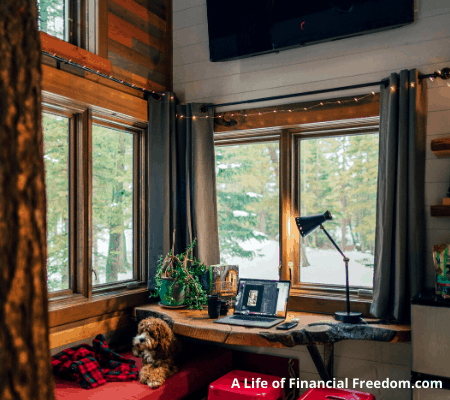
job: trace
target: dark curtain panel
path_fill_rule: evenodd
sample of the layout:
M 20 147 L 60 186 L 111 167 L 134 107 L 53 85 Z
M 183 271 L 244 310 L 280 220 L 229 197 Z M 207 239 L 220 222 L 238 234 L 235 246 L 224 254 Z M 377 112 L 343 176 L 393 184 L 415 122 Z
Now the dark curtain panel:
M 375 252 L 374 297 L 370 312 L 378 318 L 391 318 L 405 322 L 410 319 L 410 298 L 421 290 L 425 275 L 425 230 L 424 197 L 425 143 L 425 134 L 427 110 L 426 83 L 418 80 L 418 72 L 414 70 L 404 70 L 397 74 L 391 74 L 389 86 L 381 86 L 380 103 L 380 143 Z
M 207 266 L 220 263 L 219 248 L 215 170 L 215 158 L 213 132 L 213 110 L 209 109 L 206 113 L 201 112 L 199 104 L 190 104 L 182 106 L 175 106 L 176 99 L 173 93 L 166 92 L 160 100 L 149 99 L 148 161 L 149 175 L 149 191 L 148 195 L 149 209 L 149 274 L 148 289 L 154 289 L 154 279 L 160 255 L 166 255 L 172 247 L 173 230 L 176 229 L 175 248 L 176 253 L 184 252 L 186 248 L 196 238 L 197 244 L 194 250 L 194 256 Z

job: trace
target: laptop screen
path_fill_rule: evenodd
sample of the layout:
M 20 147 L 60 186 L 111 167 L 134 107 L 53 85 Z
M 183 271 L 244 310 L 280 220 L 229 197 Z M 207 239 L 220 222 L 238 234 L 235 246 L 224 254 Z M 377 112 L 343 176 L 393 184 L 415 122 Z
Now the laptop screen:
M 278 281 L 250 279 L 240 279 L 235 304 L 235 314 L 270 316 L 285 318 L 287 313 L 288 300 L 289 296 L 290 285 L 290 281 Z

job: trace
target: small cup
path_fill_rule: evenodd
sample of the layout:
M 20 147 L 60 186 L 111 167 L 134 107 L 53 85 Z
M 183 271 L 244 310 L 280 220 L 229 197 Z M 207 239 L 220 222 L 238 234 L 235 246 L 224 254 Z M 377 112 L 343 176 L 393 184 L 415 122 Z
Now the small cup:
M 208 296 L 208 313 L 210 318 L 215 319 L 219 317 L 221 306 L 221 301 L 218 297 L 216 294 L 216 296 L 212 295 L 213 296 Z
M 229 308 L 229 302 L 226 300 L 221 300 L 220 316 L 221 315 L 227 315 Z

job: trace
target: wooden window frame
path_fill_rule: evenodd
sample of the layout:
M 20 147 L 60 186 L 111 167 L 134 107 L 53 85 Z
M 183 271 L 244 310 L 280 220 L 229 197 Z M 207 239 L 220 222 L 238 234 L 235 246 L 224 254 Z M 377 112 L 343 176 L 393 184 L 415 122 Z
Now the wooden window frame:
M 43 92 L 42 111 L 70 118 L 69 131 L 69 254 L 71 289 L 49 293 L 50 328 L 79 320 L 129 308 L 146 302 L 149 294 L 147 287 L 147 247 L 148 242 L 146 230 L 148 220 L 147 201 L 147 138 L 146 131 L 148 123 L 132 116 L 115 111 L 111 111 L 54 93 Z M 92 124 L 126 131 L 133 134 L 133 242 L 133 264 L 135 279 L 92 287 L 92 237 L 91 232 L 92 198 Z
M 299 268 L 299 256 L 295 249 L 299 247 L 299 232 L 294 219 L 298 216 L 299 193 L 298 182 L 298 169 L 296 165 L 299 155 L 295 140 L 302 135 L 312 134 L 327 127 L 337 135 L 342 135 L 342 125 L 348 123 L 347 129 L 351 129 L 351 121 L 357 123 L 367 118 L 368 131 L 374 121 L 369 118 L 379 118 L 379 93 L 369 97 L 365 96 L 363 101 L 354 102 L 354 96 L 337 98 L 319 108 L 315 108 L 321 100 L 278 106 L 220 112 L 216 111 L 215 128 L 215 144 L 236 144 L 262 140 L 273 135 L 278 135 L 280 143 L 280 162 L 279 167 L 280 175 L 280 249 L 281 279 L 292 281 L 289 302 L 289 310 L 329 314 L 346 309 L 345 289 L 327 288 L 323 285 L 307 286 L 298 284 Z M 351 290 L 351 310 L 362 312 L 364 316 L 369 317 L 372 297 L 368 291 Z M 354 128 L 354 133 L 362 133 L 364 129 Z M 300 111 L 285 111 L 288 109 Z
M 64 0 L 67 8 L 68 26 L 64 41 L 74 45 L 95 54 L 100 55 L 100 47 L 105 44 L 105 35 L 107 41 L 107 17 L 105 21 L 105 11 L 107 14 L 107 0 Z M 102 55 L 106 54 L 105 58 L 107 58 L 107 51 Z
M 251 144 L 273 142 L 278 142 L 280 154 L 279 165 L 279 236 L 281 239 L 282 230 L 281 226 L 282 216 L 281 193 L 282 172 L 281 167 L 281 137 L 282 131 L 275 129 L 264 132 L 257 131 L 253 132 L 246 131 L 240 132 L 226 133 L 218 133 L 214 134 L 214 147 L 231 146 L 245 144 Z M 282 242 L 279 239 L 280 259 L 281 259 Z
M 379 131 L 379 117 L 374 117 L 357 119 L 325 122 L 321 123 L 304 124 L 296 128 L 283 131 L 281 135 L 283 146 L 282 154 L 285 161 L 283 165 L 285 181 L 282 185 L 283 208 L 282 212 L 283 218 L 281 238 L 283 238 L 282 253 L 282 264 L 291 267 L 284 271 L 287 278 L 292 282 L 290 299 L 295 310 L 325 313 L 332 313 L 345 308 L 345 286 L 308 283 L 300 283 L 300 236 L 295 221 L 295 217 L 299 216 L 300 200 L 300 173 L 299 169 L 300 163 L 299 145 L 301 140 L 324 137 L 345 136 L 376 133 Z M 364 287 L 351 287 L 350 292 L 352 310 L 362 312 L 364 316 L 370 316 L 369 310 L 372 299 L 372 290 Z M 345 273 L 344 266 L 341 273 Z

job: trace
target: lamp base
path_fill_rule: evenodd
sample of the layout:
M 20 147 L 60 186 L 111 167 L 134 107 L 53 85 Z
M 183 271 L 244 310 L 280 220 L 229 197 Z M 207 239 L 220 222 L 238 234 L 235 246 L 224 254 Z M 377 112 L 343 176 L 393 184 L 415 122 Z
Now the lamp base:
M 335 312 L 335 319 L 342 322 L 352 324 L 356 324 L 360 322 L 361 322 L 362 313 L 358 312 L 348 312 L 350 313 L 344 312 Z

